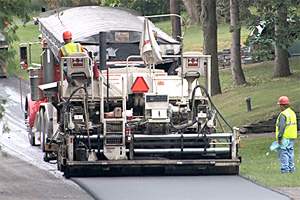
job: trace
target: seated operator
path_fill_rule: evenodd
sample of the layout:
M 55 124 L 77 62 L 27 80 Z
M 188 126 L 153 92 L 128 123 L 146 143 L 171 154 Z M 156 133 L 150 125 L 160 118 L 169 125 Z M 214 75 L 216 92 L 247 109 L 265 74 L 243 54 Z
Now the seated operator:
M 72 33 L 69 31 L 65 31 L 63 34 L 63 38 L 65 45 L 61 47 L 58 53 L 58 58 L 62 57 L 66 57 L 71 53 L 81 52 L 85 52 L 81 44 L 77 43 L 73 43 L 72 40 Z M 93 70 L 94 78 L 100 77 L 99 76 L 99 71 L 96 62 L 94 64 Z M 68 82 L 69 83 L 73 84 L 73 80 L 70 78 L 66 76 L 66 69 L 64 69 L 64 71 L 66 78 Z
M 82 44 L 77 43 L 73 43 L 72 40 L 72 33 L 69 31 L 65 31 L 63 34 L 63 38 L 65 45 L 61 47 L 58 54 L 58 58 L 63 57 L 67 57 L 70 53 L 81 52 L 85 52 L 85 51 L 81 45 Z

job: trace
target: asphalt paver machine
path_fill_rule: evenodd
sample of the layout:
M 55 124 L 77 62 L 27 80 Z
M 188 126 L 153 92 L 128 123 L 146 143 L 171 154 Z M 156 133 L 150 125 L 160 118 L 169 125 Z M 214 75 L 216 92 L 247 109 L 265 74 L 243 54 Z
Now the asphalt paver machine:
M 66 177 L 83 175 L 88 176 L 96 174 L 101 175 L 146 174 L 238 174 L 241 161 L 238 150 L 239 146 L 239 129 L 229 127 L 231 131 L 218 133 L 216 128 L 218 115 L 222 117 L 210 99 L 210 75 L 211 57 L 198 52 L 182 52 L 182 45 L 152 25 L 160 51 L 162 59 L 155 63 L 150 64 L 142 60 L 138 48 L 143 31 L 144 17 L 136 17 L 124 11 L 101 7 L 82 7 L 69 9 L 49 17 L 39 19 L 40 29 L 43 39 L 42 46 L 42 64 L 37 68 L 29 68 L 31 83 L 31 94 L 27 95 L 25 104 L 26 116 L 26 121 L 29 131 L 29 138 L 32 145 L 40 145 L 45 154 L 45 161 L 56 160 L 58 169 L 64 172 Z M 58 49 L 63 45 L 61 34 L 67 28 L 76 36 L 73 41 L 82 43 L 87 53 L 72 53 L 67 57 L 57 58 Z M 27 48 L 29 44 L 21 44 L 21 66 L 27 68 Z M 198 80 L 206 76 L 208 90 L 200 84 Z M 129 21 L 122 22 L 129 16 L 131 21 L 126 27 L 122 25 Z M 86 12 L 95 17 L 86 19 Z

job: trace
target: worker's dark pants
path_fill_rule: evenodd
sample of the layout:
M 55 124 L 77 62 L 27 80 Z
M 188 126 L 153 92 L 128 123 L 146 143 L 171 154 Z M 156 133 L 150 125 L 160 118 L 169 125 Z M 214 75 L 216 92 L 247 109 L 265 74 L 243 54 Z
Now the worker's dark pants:
M 294 158 L 294 139 L 287 139 L 289 140 L 289 144 L 287 145 L 286 149 L 284 149 L 278 148 L 278 153 L 279 159 L 281 166 L 281 172 L 284 173 L 294 172 L 295 171 Z
M 67 67 L 63 67 L 63 71 L 65 76 L 68 83 L 71 84 L 73 83 L 73 79 L 72 78 L 67 76 Z

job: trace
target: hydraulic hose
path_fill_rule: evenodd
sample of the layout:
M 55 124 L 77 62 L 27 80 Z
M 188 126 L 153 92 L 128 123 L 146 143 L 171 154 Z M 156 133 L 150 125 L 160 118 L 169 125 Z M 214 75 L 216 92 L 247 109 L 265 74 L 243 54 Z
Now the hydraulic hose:
M 174 128 L 176 130 L 180 130 L 185 129 L 193 125 L 198 121 L 194 119 L 191 123 L 179 126 L 175 127 L 177 126 L 173 124 L 172 120 L 171 119 L 170 123 L 173 129 Z
M 211 104 L 223 120 L 231 130 L 233 133 L 233 129 L 230 125 L 225 119 L 214 104 L 211 99 L 209 94 L 208 94 L 207 90 L 204 86 L 200 85 L 198 85 L 193 89 L 192 96 L 192 109 L 194 109 L 194 102 L 195 92 L 197 88 L 201 88 L 205 93 L 209 100 Z M 194 115 L 194 112 L 193 113 Z
M 69 104 L 71 99 L 75 94 L 75 93 L 81 89 L 83 89 L 85 92 L 87 96 L 87 91 L 85 87 L 81 86 L 81 87 L 76 88 L 71 94 L 67 101 L 66 100 L 65 107 L 65 111 L 68 111 L 66 110 L 69 106 Z M 87 102 L 87 97 L 86 100 Z
M 192 108 L 193 117 L 191 118 L 193 119 L 191 123 L 185 124 L 181 124 L 181 122 L 179 126 L 174 125 L 172 119 L 172 117 L 170 123 L 171 127 L 175 129 L 176 130 L 182 130 L 194 125 L 196 122 L 197 124 L 196 113 L 196 109 Z M 194 102 L 194 96 L 193 98 L 192 96 L 192 102 Z M 194 103 L 193 104 L 192 106 L 194 106 Z
M 70 100 L 75 94 L 77 92 L 81 89 L 83 89 L 85 92 L 86 96 L 84 100 L 84 111 L 86 124 L 88 137 L 89 149 L 89 153 L 91 150 L 91 145 L 89 131 L 88 122 L 88 118 L 87 114 L 88 114 L 87 110 L 88 106 L 88 93 L 86 87 L 81 86 L 81 87 L 76 88 L 71 94 L 66 103 L 65 108 L 65 112 L 66 112 L 68 107 L 69 107 Z
M 192 99 L 191 97 L 192 105 L 192 117 L 193 121 L 191 123 L 183 125 L 178 126 L 174 125 L 172 120 L 172 118 L 170 123 L 173 129 L 174 128 L 176 130 L 182 130 L 189 127 L 193 125 L 197 122 L 196 115 L 195 101 L 195 97 L 196 89 L 201 88 L 204 92 L 208 98 L 210 102 L 213 107 L 217 112 L 223 120 L 228 126 L 231 130 L 233 133 L 233 129 L 230 125 L 225 119 L 214 104 L 209 95 L 206 88 L 205 87 L 201 85 L 198 85 L 193 89 L 192 94 Z M 202 130 L 202 129 L 198 132 L 200 133 Z

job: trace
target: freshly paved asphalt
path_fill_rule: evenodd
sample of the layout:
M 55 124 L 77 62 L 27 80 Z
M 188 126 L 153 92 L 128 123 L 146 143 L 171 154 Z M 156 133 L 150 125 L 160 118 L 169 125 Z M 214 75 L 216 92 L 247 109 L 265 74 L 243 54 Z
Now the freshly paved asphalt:
M 290 198 L 284 195 L 263 186 L 258 185 L 240 176 L 187 176 L 139 177 L 115 177 L 81 178 L 72 178 L 74 181 L 87 191 L 96 199 L 107 200 L 114 200 L 118 199 L 127 200 L 177 200 L 198 200 L 202 199 L 217 200 L 289 200 Z

